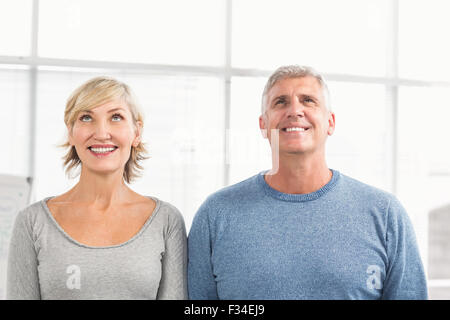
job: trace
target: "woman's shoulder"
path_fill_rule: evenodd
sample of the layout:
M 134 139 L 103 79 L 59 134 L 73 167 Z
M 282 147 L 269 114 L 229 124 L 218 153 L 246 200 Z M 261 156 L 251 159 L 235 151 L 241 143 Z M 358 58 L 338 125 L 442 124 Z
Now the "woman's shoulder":
M 16 218 L 16 225 L 19 227 L 23 227 L 28 228 L 30 232 L 34 231 L 47 222 L 48 222 L 46 208 L 46 202 L 53 197 L 48 197 L 41 200 L 35 202 L 27 206 L 18 212 Z
M 157 209 L 159 206 L 159 211 L 164 212 L 164 214 L 170 216 L 174 218 L 183 218 L 181 213 L 179 209 L 173 204 L 168 202 L 152 196 L 153 197 L 148 197 L 154 201 L 155 201 Z
M 158 199 L 159 205 L 158 215 L 160 215 L 160 219 L 164 224 L 163 228 L 165 237 L 172 237 L 172 235 L 182 235 L 183 238 L 186 238 L 186 228 L 184 218 L 182 214 L 175 205 L 165 201 Z
M 47 197 L 43 199 L 30 204 L 18 212 L 18 216 L 20 216 L 24 218 L 30 219 L 46 213 L 45 207 L 48 200 L 49 201 L 52 197 Z
M 171 226 L 184 226 L 184 218 L 182 214 L 178 208 L 173 204 L 155 197 L 153 196 L 147 196 L 151 199 L 156 202 L 155 212 L 156 218 L 166 225 Z

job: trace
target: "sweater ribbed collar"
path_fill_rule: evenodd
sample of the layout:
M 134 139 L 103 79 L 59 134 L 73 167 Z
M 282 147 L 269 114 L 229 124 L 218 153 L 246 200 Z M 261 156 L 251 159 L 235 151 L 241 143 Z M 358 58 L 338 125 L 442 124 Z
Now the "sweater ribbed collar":
M 283 193 L 270 187 L 265 180 L 264 175 L 269 171 L 264 171 L 258 174 L 257 181 L 259 185 L 261 185 L 265 192 L 272 197 L 283 201 L 300 202 L 311 201 L 319 198 L 328 192 L 333 189 L 333 188 L 340 179 L 340 173 L 336 170 L 330 169 L 332 173 L 331 180 L 325 185 L 321 188 L 311 193 L 305 194 L 293 194 Z

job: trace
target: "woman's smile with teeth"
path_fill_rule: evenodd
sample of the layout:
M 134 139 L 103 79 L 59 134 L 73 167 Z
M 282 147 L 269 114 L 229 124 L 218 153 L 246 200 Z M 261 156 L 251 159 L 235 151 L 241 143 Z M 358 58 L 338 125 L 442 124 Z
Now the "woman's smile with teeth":
M 97 154 L 100 154 L 109 153 L 118 148 L 116 147 L 105 147 L 107 148 L 99 147 L 89 147 L 89 150 Z

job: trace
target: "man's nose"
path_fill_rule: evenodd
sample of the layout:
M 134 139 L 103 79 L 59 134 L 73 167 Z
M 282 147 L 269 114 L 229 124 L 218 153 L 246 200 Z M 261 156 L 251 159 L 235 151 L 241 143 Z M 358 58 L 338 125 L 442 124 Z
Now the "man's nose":
M 304 115 L 304 105 L 297 99 L 291 99 L 291 102 L 288 109 L 288 117 L 303 117 Z

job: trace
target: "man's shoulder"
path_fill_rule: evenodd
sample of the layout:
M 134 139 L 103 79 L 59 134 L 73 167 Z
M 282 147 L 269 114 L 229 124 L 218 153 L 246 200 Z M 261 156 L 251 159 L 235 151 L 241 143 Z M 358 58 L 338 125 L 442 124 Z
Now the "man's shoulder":
M 237 183 L 224 187 L 213 193 L 209 195 L 203 203 L 200 209 L 214 209 L 214 212 L 223 208 L 229 208 L 243 203 L 247 199 L 254 198 L 256 192 L 258 194 L 258 174 Z
M 354 178 L 342 175 L 342 194 L 345 194 L 345 199 L 349 206 L 361 214 L 363 211 L 373 217 L 378 216 L 384 224 L 397 220 L 405 220 L 409 219 L 408 214 L 405 208 L 394 194 L 379 188 L 360 181 Z
M 250 177 L 246 179 L 231 185 L 224 187 L 213 193 L 207 198 L 209 199 L 219 201 L 224 200 L 229 201 L 227 200 L 232 200 L 240 197 L 244 197 L 250 193 L 254 193 L 258 185 L 257 179 L 259 174 Z
M 341 182 L 341 194 L 345 201 L 349 202 L 354 208 L 358 208 L 358 210 L 364 210 L 368 209 L 372 212 L 376 212 L 383 213 L 383 215 L 387 214 L 389 209 L 397 211 L 404 211 L 401 204 L 395 195 L 390 192 L 361 181 L 357 179 L 341 174 L 342 177 Z
M 387 201 L 391 201 L 395 196 L 391 193 L 378 187 L 369 184 L 361 181 L 355 178 L 348 176 L 344 174 L 341 174 L 342 178 L 343 186 L 346 190 L 355 196 L 364 198 L 369 197 L 373 199 L 382 199 Z

